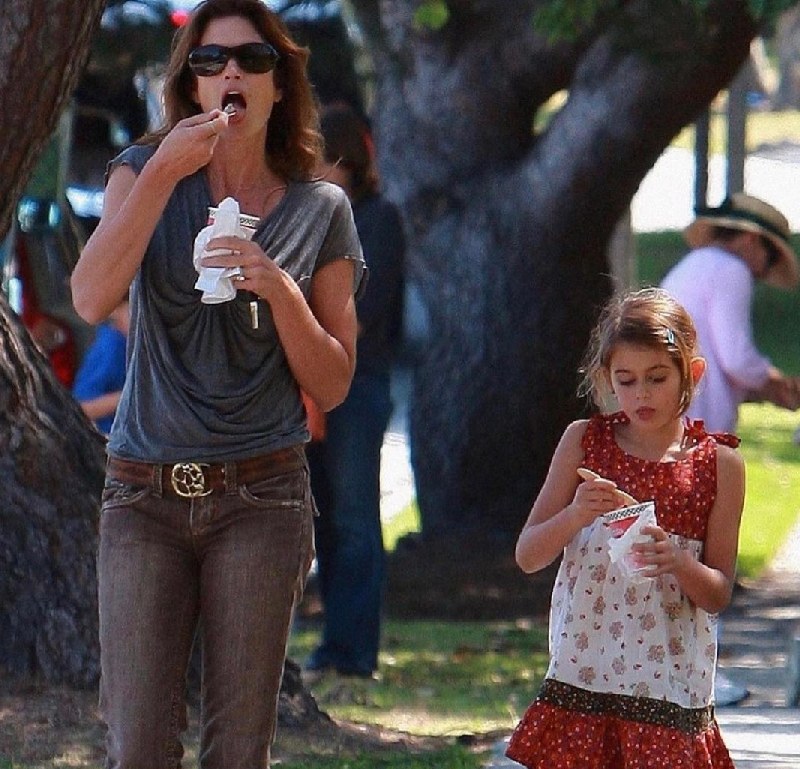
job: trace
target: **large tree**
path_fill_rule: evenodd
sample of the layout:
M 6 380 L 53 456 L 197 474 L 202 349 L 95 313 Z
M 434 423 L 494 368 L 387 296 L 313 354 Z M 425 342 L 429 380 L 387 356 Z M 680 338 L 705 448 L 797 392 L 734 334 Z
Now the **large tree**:
M 97 676 L 97 638 L 94 555 L 96 536 L 96 514 L 103 469 L 103 444 L 66 390 L 58 383 L 45 357 L 40 353 L 0 292 L 0 463 L 0 667 L 2 672 L 33 672 L 48 680 L 87 683 Z M 4 171 L 0 185 L 0 238 L 7 232 L 17 203 L 39 155 L 51 137 L 74 88 L 105 0 L 12 0 L 0 4 L 0 166 Z
M 413 464 L 424 534 L 475 532 L 515 536 L 526 516 L 562 430 L 584 405 L 575 397 L 578 365 L 599 307 L 612 291 L 606 252 L 610 238 L 644 176 L 678 131 L 689 123 L 739 71 L 759 26 L 753 12 L 773 13 L 791 3 L 732 0 L 454 0 L 350 0 L 373 55 L 377 85 L 373 113 L 379 160 L 388 194 L 405 213 L 410 251 L 410 279 L 418 286 L 429 328 L 416 370 L 410 416 Z M 544 23 L 563 32 L 553 39 L 542 32 Z

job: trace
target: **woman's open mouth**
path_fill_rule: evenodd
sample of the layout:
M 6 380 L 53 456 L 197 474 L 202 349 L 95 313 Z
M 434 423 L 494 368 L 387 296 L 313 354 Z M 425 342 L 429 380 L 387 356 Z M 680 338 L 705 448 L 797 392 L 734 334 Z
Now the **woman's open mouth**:
M 240 92 L 236 91 L 230 91 L 223 95 L 221 107 L 228 115 L 232 117 L 243 114 L 246 109 L 246 100 Z

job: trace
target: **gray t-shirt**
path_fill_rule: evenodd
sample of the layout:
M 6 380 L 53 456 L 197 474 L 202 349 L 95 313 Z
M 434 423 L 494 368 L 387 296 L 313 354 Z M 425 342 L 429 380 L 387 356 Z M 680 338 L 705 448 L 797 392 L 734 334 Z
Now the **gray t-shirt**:
M 205 173 L 201 170 L 178 183 L 156 228 L 131 289 L 131 318 L 127 354 L 127 377 L 108 443 L 109 453 L 122 458 L 167 463 L 192 460 L 209 462 L 242 459 L 308 441 L 306 418 L 298 387 L 278 338 L 268 303 L 259 300 L 259 328 L 252 329 L 249 303 L 254 296 L 240 291 L 232 301 L 216 304 L 201 304 L 202 292 L 193 288 L 198 275 L 192 262 L 194 238 L 208 221 L 208 207 L 219 202 L 212 200 Z M 296 282 L 308 299 L 312 275 L 323 266 L 340 258 L 352 259 L 356 267 L 354 291 L 358 292 L 365 268 L 348 198 L 338 186 L 325 182 L 290 182 L 280 203 L 259 223 L 253 238 Z M 110 162 L 109 172 L 123 163 L 139 173 L 156 148 L 133 145 Z

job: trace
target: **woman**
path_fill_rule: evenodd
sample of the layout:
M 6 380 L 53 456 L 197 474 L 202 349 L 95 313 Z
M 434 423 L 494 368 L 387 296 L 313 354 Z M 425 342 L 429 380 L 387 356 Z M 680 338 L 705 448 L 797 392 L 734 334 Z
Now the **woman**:
M 257 0 L 205 0 L 177 34 L 164 84 L 165 127 L 111 161 L 101 221 L 84 250 L 71 280 L 76 309 L 89 322 L 100 322 L 131 288 L 128 375 L 111 436 L 100 529 L 99 578 L 102 713 L 108 725 L 108 767 L 165 768 L 180 765 L 186 667 L 196 626 L 203 646 L 203 680 L 200 766 L 230 769 L 268 766 L 290 617 L 312 556 L 312 504 L 303 446 L 308 438 L 301 389 L 325 410 L 338 405 L 348 392 L 355 364 L 355 294 L 364 266 L 348 200 L 336 185 L 312 180 L 320 150 L 316 110 L 305 72 L 307 52 L 292 41 L 280 19 Z M 201 267 L 240 268 L 233 300 L 205 305 L 194 285 L 193 240 L 207 222 L 208 210 L 229 196 L 239 202 L 242 212 L 259 218 L 253 238 L 217 237 L 208 242 Z
M 338 103 L 322 111 L 321 128 L 325 146 L 325 161 L 319 170 L 326 179 L 342 186 L 350 199 L 369 274 L 369 287 L 357 305 L 358 326 L 357 365 L 352 386 L 344 403 L 329 413 L 324 441 L 312 444 L 309 454 L 314 495 L 321 514 L 314 520 L 320 591 L 325 610 L 321 642 L 306 662 L 305 681 L 312 683 L 329 673 L 370 678 L 378 667 L 385 560 L 380 514 L 380 461 L 382 442 L 392 410 L 390 392 L 391 370 L 401 331 L 405 242 L 399 210 L 381 195 L 368 128 L 352 108 Z

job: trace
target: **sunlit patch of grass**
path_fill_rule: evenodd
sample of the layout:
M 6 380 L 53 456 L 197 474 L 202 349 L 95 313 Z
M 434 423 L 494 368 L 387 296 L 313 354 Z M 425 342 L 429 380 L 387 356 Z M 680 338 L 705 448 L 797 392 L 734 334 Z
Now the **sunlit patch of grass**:
M 395 549 L 398 539 L 411 532 L 416 532 L 420 530 L 420 523 L 419 510 L 416 501 L 412 501 L 405 508 L 382 525 L 384 544 L 387 551 L 392 551 Z
M 749 153 L 755 151 L 764 145 L 778 144 L 788 141 L 797 142 L 800 137 L 800 111 L 790 110 L 776 112 L 751 110 L 747 114 L 746 133 L 746 148 Z M 724 110 L 714 109 L 710 117 L 709 126 L 709 154 L 721 154 L 726 152 L 727 142 L 727 120 Z M 694 124 L 684 128 L 672 142 L 670 146 L 693 150 L 695 139 Z
M 741 450 L 746 463 L 746 498 L 740 533 L 738 571 L 742 576 L 755 577 L 767 566 L 800 518 L 800 497 L 798 490 L 800 479 L 800 447 L 792 443 L 792 435 L 800 424 L 800 415 L 780 409 L 769 404 L 744 404 L 740 410 L 739 434 L 742 438 Z
M 415 734 L 450 736 L 511 729 L 535 693 L 547 666 L 547 630 L 541 622 L 517 621 L 484 623 L 432 621 L 390 622 L 386 624 L 380 655 L 378 679 L 367 684 L 366 695 L 357 702 L 326 701 L 336 683 L 323 682 L 312 689 L 326 711 L 335 718 L 396 728 Z M 317 636 L 316 631 L 300 631 L 293 634 L 290 644 L 290 656 L 302 659 L 310 650 Z

